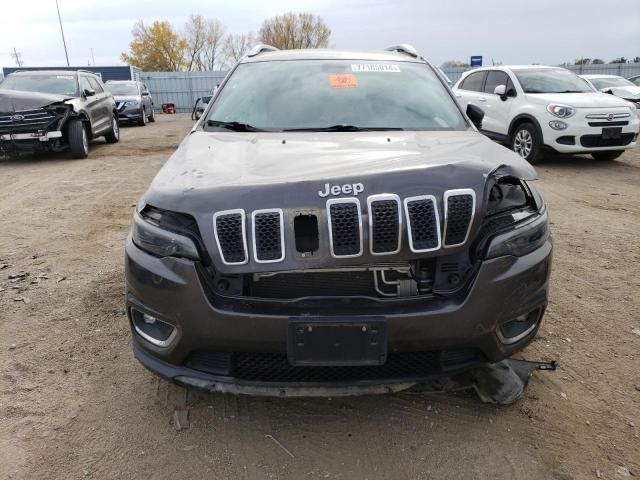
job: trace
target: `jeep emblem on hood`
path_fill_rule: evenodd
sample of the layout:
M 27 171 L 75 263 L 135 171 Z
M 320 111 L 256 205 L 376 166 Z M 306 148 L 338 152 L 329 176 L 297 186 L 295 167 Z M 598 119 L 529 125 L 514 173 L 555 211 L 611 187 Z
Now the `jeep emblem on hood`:
M 331 195 L 335 196 L 343 194 L 346 195 L 352 194 L 356 196 L 364 190 L 364 185 L 361 183 L 345 184 L 341 186 L 339 185 L 335 185 L 331 186 L 329 183 L 325 183 L 324 189 L 318 191 L 318 195 L 323 198 Z

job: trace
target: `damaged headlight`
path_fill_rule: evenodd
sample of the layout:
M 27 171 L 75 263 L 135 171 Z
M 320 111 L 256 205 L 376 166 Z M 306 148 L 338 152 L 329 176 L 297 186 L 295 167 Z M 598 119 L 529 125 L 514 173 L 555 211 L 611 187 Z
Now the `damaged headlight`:
M 539 248 L 546 242 L 550 235 L 548 223 L 548 216 L 546 211 L 544 211 L 528 222 L 516 225 L 514 229 L 505 233 L 498 235 L 490 242 L 485 259 L 493 258 L 506 255 L 521 256 L 525 255 Z
M 132 231 L 132 237 L 133 243 L 141 249 L 160 257 L 167 257 L 171 256 L 199 260 L 200 256 L 196 243 L 187 233 L 183 234 L 164 228 L 162 224 L 158 219 L 158 215 L 155 210 L 151 215 L 143 211 L 144 212 L 134 214 L 134 219 Z

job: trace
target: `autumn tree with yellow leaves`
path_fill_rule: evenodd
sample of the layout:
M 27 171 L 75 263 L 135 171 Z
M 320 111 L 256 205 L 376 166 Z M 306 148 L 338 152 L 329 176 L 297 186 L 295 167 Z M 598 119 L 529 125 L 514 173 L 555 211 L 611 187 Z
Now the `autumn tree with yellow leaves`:
M 156 21 L 149 27 L 140 19 L 134 26 L 132 30 L 133 39 L 130 44 L 130 54 L 121 54 L 121 59 L 125 62 L 144 71 L 179 71 L 185 68 L 185 53 L 187 46 L 187 41 L 176 32 L 168 21 Z

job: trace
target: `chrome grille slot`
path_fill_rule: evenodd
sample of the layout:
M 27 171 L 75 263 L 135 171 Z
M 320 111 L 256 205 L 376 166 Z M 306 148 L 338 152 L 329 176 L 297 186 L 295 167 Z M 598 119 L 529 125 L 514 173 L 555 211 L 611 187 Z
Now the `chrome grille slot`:
M 331 255 L 337 258 L 357 257 L 363 254 L 362 242 L 362 222 L 359 199 L 353 198 L 345 198 L 343 199 L 332 199 L 327 201 L 327 211 L 330 243 Z
M 465 243 L 468 237 L 474 214 L 475 208 L 475 193 L 472 189 L 447 190 L 444 195 L 444 213 L 445 217 L 444 228 L 444 247 L 452 247 L 461 245 Z
M 392 194 L 382 194 L 368 197 L 369 233 L 370 251 L 372 255 L 381 255 L 398 253 L 400 250 L 402 226 L 402 217 L 399 196 Z
M 40 129 L 44 129 L 55 120 L 57 116 L 43 108 L 28 110 L 21 111 L 0 113 L 0 131 L 5 132 L 11 131 L 13 132 L 36 131 Z
M 424 195 L 422 196 L 409 197 L 404 200 L 405 211 L 407 222 L 409 245 L 412 252 L 427 252 L 439 249 L 441 245 L 440 238 L 440 228 L 439 217 L 435 197 L 430 195 Z
M 218 212 L 214 215 L 214 232 L 216 241 L 223 263 L 230 265 L 241 265 L 247 263 L 248 259 L 246 238 L 245 213 L 241 208 L 237 210 L 229 210 Z
M 270 263 L 283 261 L 285 257 L 284 244 L 284 234 L 283 213 L 281 209 L 266 209 L 262 210 L 257 210 L 252 213 L 252 219 L 253 251 L 256 262 L 261 263 Z

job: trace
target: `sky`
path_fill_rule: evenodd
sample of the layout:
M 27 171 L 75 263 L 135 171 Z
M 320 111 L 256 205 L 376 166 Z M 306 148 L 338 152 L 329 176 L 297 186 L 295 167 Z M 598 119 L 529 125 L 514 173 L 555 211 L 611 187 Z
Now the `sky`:
M 180 30 L 191 13 L 219 19 L 231 33 L 257 32 L 264 19 L 290 11 L 306 11 L 320 15 L 332 30 L 330 46 L 335 48 L 380 49 L 401 43 L 413 44 L 425 58 L 438 65 L 447 60 L 469 61 L 470 55 L 483 55 L 485 66 L 493 61 L 508 64 L 559 64 L 583 57 L 600 58 L 606 61 L 622 56 L 629 59 L 640 55 L 640 0 L 614 0 L 605 5 L 601 0 L 268 0 L 99 0 L 58 0 L 60 7 L 71 66 L 84 66 L 95 61 L 96 65 L 121 65 L 120 53 L 128 51 L 132 25 L 139 19 L 149 22 L 167 20 Z M 15 60 L 11 57 L 14 47 L 21 55 L 25 66 L 57 66 L 66 64 L 54 0 L 0 0 L 2 27 L 0 35 L 0 66 L 16 66 Z

